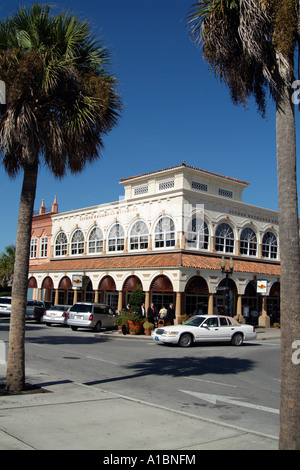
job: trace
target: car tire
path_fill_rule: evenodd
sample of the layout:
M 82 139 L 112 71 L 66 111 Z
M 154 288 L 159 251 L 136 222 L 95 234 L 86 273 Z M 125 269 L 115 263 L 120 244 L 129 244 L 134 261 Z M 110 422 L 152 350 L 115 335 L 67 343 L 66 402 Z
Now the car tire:
M 71 328 L 73 331 L 77 331 L 78 327 L 76 326 L 71 326 Z
M 193 343 L 193 339 L 191 335 L 187 333 L 183 333 L 185 334 L 182 334 L 179 340 L 179 346 L 184 347 L 190 347 Z
M 243 335 L 241 333 L 237 333 L 232 337 L 231 342 L 231 344 L 234 346 L 241 346 L 243 343 Z
M 101 322 L 99 322 L 101 321 L 97 322 L 96 326 L 94 327 L 94 331 L 99 333 L 101 330 Z

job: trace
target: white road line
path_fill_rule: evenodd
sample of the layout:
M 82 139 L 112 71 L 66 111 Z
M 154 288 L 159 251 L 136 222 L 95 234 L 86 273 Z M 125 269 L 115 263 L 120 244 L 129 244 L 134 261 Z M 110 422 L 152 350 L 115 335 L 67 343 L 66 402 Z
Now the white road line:
M 89 359 L 91 359 L 99 361 L 108 363 L 116 365 L 118 365 L 120 364 L 115 362 L 102 359 L 90 356 L 85 356 Z
M 277 414 L 281 412 L 277 409 L 271 408 L 263 406 L 245 402 L 241 402 L 239 397 L 228 397 L 210 394 L 206 394 L 183 390 L 179 390 L 182 392 L 190 395 L 213 404 L 216 404 L 218 401 L 230 404 L 236 406 L 245 407 L 267 412 Z
M 183 378 L 192 380 L 199 381 L 212 384 L 224 386 L 228 387 L 237 388 L 237 386 L 229 384 L 221 383 L 213 381 L 206 380 L 197 378 L 189 377 L 183 377 Z

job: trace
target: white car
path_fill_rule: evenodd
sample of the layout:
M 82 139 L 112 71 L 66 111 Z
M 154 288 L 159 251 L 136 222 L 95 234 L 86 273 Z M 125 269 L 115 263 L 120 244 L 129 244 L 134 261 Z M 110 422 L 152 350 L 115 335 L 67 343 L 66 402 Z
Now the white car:
M 56 305 L 45 311 L 43 315 L 43 321 L 47 326 L 51 326 L 51 324 L 59 324 L 66 325 L 67 323 L 67 314 L 69 310 L 70 306 L 60 305 Z
M 190 318 L 180 325 L 175 325 L 158 328 L 153 331 L 152 337 L 157 343 L 176 344 L 182 347 L 189 347 L 195 342 L 229 342 L 235 346 L 241 346 L 245 340 L 256 340 L 256 334 L 253 326 L 239 323 L 231 317 L 216 315 L 197 315 Z

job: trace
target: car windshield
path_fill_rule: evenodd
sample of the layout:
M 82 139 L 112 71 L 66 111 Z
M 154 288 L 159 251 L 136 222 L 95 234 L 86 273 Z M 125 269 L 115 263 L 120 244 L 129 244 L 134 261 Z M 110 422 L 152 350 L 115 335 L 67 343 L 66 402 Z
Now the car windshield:
M 194 326 L 198 326 L 204 322 L 205 321 L 205 317 L 199 316 L 194 316 L 182 323 L 185 325 Z
M 91 305 L 87 304 L 76 304 L 71 307 L 70 311 L 81 312 L 85 313 L 86 312 L 90 312 L 91 310 Z

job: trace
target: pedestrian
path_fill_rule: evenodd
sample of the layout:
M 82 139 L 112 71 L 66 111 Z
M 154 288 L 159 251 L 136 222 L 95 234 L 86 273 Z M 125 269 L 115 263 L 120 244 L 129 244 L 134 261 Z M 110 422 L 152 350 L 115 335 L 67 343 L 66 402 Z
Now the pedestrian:
M 168 308 L 167 311 L 166 320 L 172 325 L 174 324 L 175 314 L 174 304 L 172 303 L 170 303 Z
M 167 315 L 167 310 L 164 305 L 160 310 L 159 313 L 159 318 L 164 319 Z
M 140 316 L 144 317 L 146 316 L 145 305 L 146 304 L 142 303 L 140 309 L 139 313 L 140 315 Z
M 153 303 L 152 302 L 149 308 L 148 307 L 147 315 L 147 319 L 149 322 L 154 324 L 155 320 L 155 308 Z

